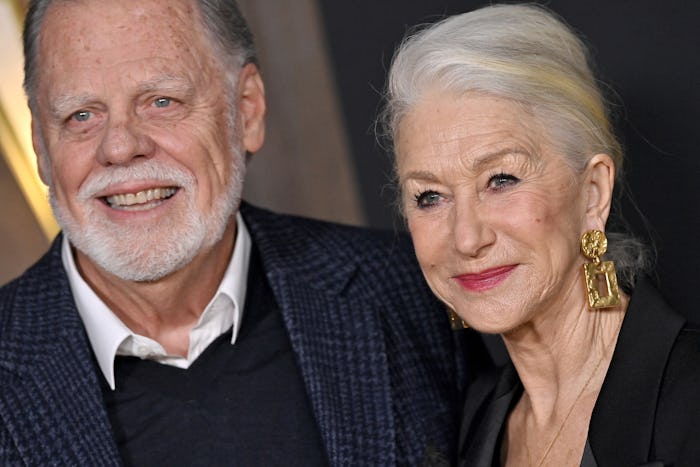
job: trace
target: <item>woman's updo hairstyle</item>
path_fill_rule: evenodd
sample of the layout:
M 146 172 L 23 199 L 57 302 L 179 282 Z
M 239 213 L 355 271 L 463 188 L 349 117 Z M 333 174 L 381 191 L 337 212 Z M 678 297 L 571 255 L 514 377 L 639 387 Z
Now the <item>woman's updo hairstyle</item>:
M 548 134 L 550 141 L 574 171 L 582 172 L 592 156 L 602 153 L 607 154 L 613 159 L 618 179 L 622 171 L 623 155 L 621 146 L 613 131 L 607 107 L 598 83 L 592 71 L 586 46 L 564 22 L 544 7 L 530 4 L 515 5 L 494 5 L 448 18 L 408 35 L 395 53 L 389 73 L 384 107 L 380 120 L 384 138 L 392 149 L 398 138 L 402 120 L 428 92 L 436 90 L 459 96 L 469 92 L 476 92 L 512 100 L 531 112 Z M 608 233 L 610 247 L 607 257 L 616 262 L 619 280 L 624 289 L 631 290 L 638 273 L 647 266 L 647 256 L 641 243 L 626 235 Z

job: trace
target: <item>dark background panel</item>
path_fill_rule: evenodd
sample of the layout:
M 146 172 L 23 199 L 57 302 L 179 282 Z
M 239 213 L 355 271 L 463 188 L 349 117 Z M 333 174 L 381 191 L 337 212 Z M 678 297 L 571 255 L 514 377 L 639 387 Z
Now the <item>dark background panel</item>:
M 391 183 L 392 169 L 391 156 L 379 146 L 375 137 L 374 124 L 379 108 L 386 75 L 394 50 L 408 29 L 418 24 L 431 23 L 445 16 L 468 10 L 479 3 L 453 0 L 412 0 L 406 1 L 394 0 L 382 1 L 362 0 L 350 2 L 340 2 L 332 0 L 320 0 L 326 27 L 326 35 L 335 67 L 337 84 L 346 118 L 346 127 L 354 157 L 365 216 L 368 224 L 372 226 L 392 228 L 403 225 L 394 209 L 395 191 Z
M 683 1 L 661 2 L 657 0 L 553 0 L 546 3 L 579 32 L 590 47 L 601 79 L 611 86 L 618 131 L 626 151 L 625 171 L 628 196 L 622 198 L 620 210 L 634 232 L 653 243 L 658 253 L 657 274 L 662 291 L 668 301 L 695 321 L 700 322 L 700 307 L 695 306 L 700 280 L 697 270 L 700 263 L 700 249 L 696 246 L 700 236 L 700 191 L 696 182 L 700 176 L 700 158 L 697 153 L 700 137 L 700 55 L 697 51 L 700 41 L 700 2 Z M 379 107 L 381 90 L 394 48 L 410 26 L 432 22 L 446 15 L 467 11 L 489 3 L 481 1 L 431 0 L 356 0 L 352 2 L 320 0 L 328 39 L 362 195 L 363 208 L 369 225 L 392 228 L 402 227 L 393 207 L 394 191 L 390 188 L 391 158 L 376 142 L 372 123 Z

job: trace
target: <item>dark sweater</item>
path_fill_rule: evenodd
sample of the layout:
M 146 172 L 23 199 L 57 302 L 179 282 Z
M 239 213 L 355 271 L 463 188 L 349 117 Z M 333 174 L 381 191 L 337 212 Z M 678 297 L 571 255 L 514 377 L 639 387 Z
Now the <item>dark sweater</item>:
M 296 465 L 311 466 L 328 465 L 319 433 L 281 316 L 261 266 L 256 249 L 252 252 L 243 322 L 235 345 L 230 345 L 231 331 L 217 338 L 187 370 L 133 357 L 117 357 L 115 364 L 116 390 L 112 390 L 103 382 L 103 393 L 121 456 L 126 465 L 156 466 L 161 465 L 206 466 L 229 465 L 255 466 Z

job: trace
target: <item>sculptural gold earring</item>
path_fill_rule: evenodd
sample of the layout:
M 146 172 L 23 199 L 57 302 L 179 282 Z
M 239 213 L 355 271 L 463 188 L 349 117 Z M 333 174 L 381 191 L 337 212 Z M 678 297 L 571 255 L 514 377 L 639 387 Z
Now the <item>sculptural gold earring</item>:
M 604 255 L 607 250 L 607 239 L 604 233 L 599 230 L 590 230 L 583 234 L 581 241 L 581 249 L 584 255 L 592 261 L 583 265 L 584 283 L 590 309 L 599 309 L 619 306 L 621 303 L 614 263 L 610 261 L 601 262 L 600 258 Z
M 447 313 L 449 318 L 451 329 L 455 331 L 469 328 L 465 321 L 462 320 L 456 313 L 456 312 L 449 308 L 447 308 Z

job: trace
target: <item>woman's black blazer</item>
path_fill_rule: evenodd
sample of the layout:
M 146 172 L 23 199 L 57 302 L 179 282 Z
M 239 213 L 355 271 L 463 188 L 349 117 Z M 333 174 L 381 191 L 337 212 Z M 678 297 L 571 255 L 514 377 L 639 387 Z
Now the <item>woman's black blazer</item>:
M 635 288 L 616 346 L 610 366 L 594 409 L 589 427 L 586 451 L 581 465 L 587 467 L 664 466 L 700 466 L 700 327 L 686 323 L 685 319 L 669 307 L 647 279 L 641 279 Z M 465 402 L 460 441 L 460 466 L 493 467 L 499 447 L 501 432 L 508 415 L 522 393 L 522 386 L 513 365 L 509 364 L 497 373 L 486 374 L 469 388 Z

